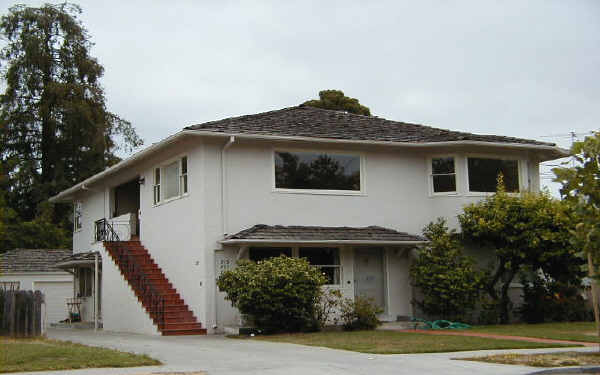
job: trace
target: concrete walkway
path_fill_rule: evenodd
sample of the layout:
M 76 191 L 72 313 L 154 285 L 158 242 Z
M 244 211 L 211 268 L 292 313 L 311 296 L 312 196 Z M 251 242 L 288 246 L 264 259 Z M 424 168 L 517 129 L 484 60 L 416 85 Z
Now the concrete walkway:
M 525 374 L 540 370 L 528 367 L 453 360 L 451 359 L 512 352 L 534 353 L 562 351 L 566 349 L 495 350 L 453 353 L 384 355 L 367 354 L 324 348 L 258 341 L 228 339 L 222 336 L 192 336 L 168 337 L 86 331 L 52 329 L 48 331 L 48 338 L 71 341 L 89 345 L 106 347 L 124 351 L 146 354 L 163 362 L 164 366 L 117 369 L 94 369 L 30 373 L 37 375 L 65 374 L 74 375 L 121 375 L 146 374 L 150 372 L 172 372 L 205 371 L 210 375 L 225 374 L 274 374 L 297 375 L 326 374 L 366 374 L 370 375 L 433 374 L 455 375 L 462 374 Z M 569 349 L 570 350 L 595 350 L 592 348 Z

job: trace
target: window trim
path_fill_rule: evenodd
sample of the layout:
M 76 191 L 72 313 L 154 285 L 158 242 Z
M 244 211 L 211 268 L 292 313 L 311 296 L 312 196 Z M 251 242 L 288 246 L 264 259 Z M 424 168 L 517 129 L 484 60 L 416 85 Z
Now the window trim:
M 271 157 L 272 171 L 271 175 L 272 181 L 272 193 L 295 194 L 324 195 L 357 196 L 367 196 L 366 190 L 365 153 L 358 151 L 331 150 L 304 148 L 273 147 L 271 151 Z M 308 152 L 328 154 L 349 155 L 354 155 L 359 157 L 360 163 L 360 190 L 337 190 L 315 189 L 301 189 L 279 188 L 276 187 L 276 152 Z
M 74 233 L 76 233 L 82 231 L 83 227 L 83 202 L 80 200 L 76 200 L 74 205 L 73 222 L 74 230 L 73 228 Z M 77 218 L 79 217 L 80 226 L 78 228 L 77 225 Z
M 152 187 L 153 201 L 152 207 L 157 207 L 170 202 L 187 197 L 190 193 L 189 172 L 189 154 L 182 154 L 175 157 L 170 158 L 158 164 L 152 168 L 152 177 L 153 183 Z M 167 199 L 164 198 L 164 190 L 165 177 L 164 168 L 174 163 L 174 162 L 178 162 L 179 171 L 177 179 L 177 183 L 179 188 L 179 194 Z M 182 161 L 183 157 L 187 159 L 187 173 L 185 174 L 187 177 L 187 190 L 184 194 L 182 184 L 183 174 L 181 173 Z M 154 201 L 155 187 L 159 186 L 159 201 L 155 203 Z M 155 173 L 158 168 L 160 172 L 160 184 L 155 184 Z
M 459 170 L 459 158 L 457 154 L 434 154 L 427 157 L 427 175 L 429 190 L 429 197 L 442 196 L 461 196 L 461 182 Z M 432 163 L 433 159 L 442 158 L 450 158 L 450 157 L 454 159 L 454 170 L 455 182 L 455 191 L 447 192 L 435 192 L 433 182 L 433 168 Z M 443 175 L 449 175 L 448 173 Z
M 469 158 L 495 159 L 502 160 L 517 161 L 517 166 L 519 190 L 518 192 L 508 192 L 506 193 L 512 196 L 517 196 L 526 191 L 527 187 L 524 182 L 527 178 L 527 172 L 524 168 L 525 163 L 523 158 L 518 156 L 511 156 L 492 154 L 469 153 L 464 155 L 464 165 L 466 185 L 466 195 L 473 197 L 485 197 L 494 195 L 497 192 L 479 192 L 470 190 L 469 171 L 468 162 Z

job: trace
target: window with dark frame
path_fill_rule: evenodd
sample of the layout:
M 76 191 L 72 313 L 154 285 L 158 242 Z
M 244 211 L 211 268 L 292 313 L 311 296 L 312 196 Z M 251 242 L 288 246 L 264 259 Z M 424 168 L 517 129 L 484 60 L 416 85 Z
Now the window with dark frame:
M 261 261 L 267 259 L 284 255 L 288 257 L 292 257 L 292 249 L 289 247 L 249 247 L 249 259 L 255 262 Z
M 517 160 L 507 160 L 487 158 L 476 158 L 468 157 L 468 180 L 470 192 L 490 192 L 492 193 L 497 191 L 498 178 L 500 174 L 503 176 L 504 185 L 507 192 L 519 192 L 519 164 Z
M 341 282 L 341 272 L 339 248 L 331 247 L 301 247 L 299 250 L 299 257 L 307 259 L 310 264 L 319 268 L 325 277 L 326 276 L 328 285 L 339 285 Z
M 78 297 L 88 297 L 92 296 L 92 273 L 93 273 L 91 268 L 79 268 L 78 277 L 79 286 Z
M 361 191 L 361 155 L 314 152 L 310 151 L 275 151 L 275 188 L 282 189 L 319 190 Z
M 154 183 L 153 187 L 154 199 L 154 203 L 155 205 L 161 202 L 161 193 L 160 189 L 161 185 L 161 172 L 160 168 L 155 168 L 154 171 Z
M 439 157 L 437 158 L 432 158 L 431 163 L 431 171 L 432 169 L 431 177 L 433 192 L 436 193 L 453 193 L 457 191 L 456 184 L 455 162 L 454 157 Z

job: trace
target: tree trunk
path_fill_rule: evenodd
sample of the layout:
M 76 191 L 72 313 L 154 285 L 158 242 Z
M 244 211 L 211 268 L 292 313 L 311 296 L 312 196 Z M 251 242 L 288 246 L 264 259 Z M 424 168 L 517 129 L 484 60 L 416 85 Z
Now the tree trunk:
M 600 309 L 598 303 L 598 289 L 597 282 L 595 278 L 596 276 L 596 272 L 595 267 L 593 263 L 592 255 L 590 251 L 588 251 L 587 254 L 588 270 L 588 274 L 591 280 L 591 290 L 594 316 L 596 327 L 597 336 L 600 337 Z M 599 344 L 599 351 L 600 349 L 600 342 Z

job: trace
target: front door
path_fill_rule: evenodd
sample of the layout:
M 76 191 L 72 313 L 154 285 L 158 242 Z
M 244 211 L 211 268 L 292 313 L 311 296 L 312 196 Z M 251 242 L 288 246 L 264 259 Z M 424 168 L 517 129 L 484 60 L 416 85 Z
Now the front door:
M 376 305 L 383 309 L 385 308 L 384 289 L 383 248 L 354 248 L 354 280 L 355 296 L 360 296 L 373 299 Z

